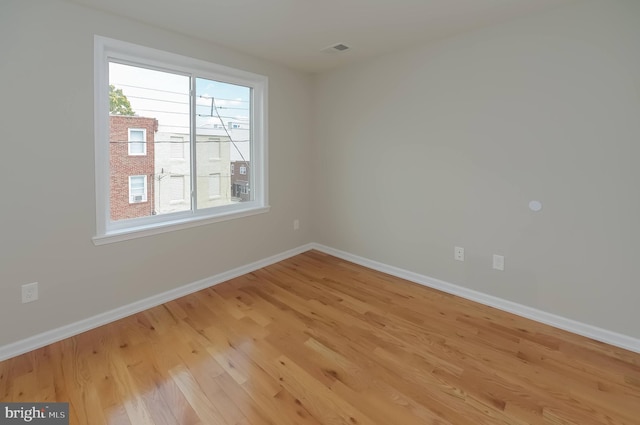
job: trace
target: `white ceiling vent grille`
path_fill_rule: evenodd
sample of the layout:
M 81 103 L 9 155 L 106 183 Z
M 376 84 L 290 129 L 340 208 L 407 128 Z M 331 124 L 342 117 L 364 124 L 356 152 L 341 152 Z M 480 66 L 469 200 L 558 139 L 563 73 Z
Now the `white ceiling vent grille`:
M 324 48 L 321 51 L 325 52 L 342 53 L 349 50 L 350 48 L 349 46 L 343 43 L 337 43 L 339 44 L 334 44 Z

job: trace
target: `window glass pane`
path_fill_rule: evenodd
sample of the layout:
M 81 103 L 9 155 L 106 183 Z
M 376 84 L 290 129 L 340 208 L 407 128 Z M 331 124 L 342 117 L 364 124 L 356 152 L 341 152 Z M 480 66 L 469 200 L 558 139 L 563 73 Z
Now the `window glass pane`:
M 110 117 L 110 207 L 112 220 L 150 216 L 191 209 L 190 202 L 176 204 L 171 202 L 173 194 L 170 177 L 174 175 L 183 176 L 183 196 L 191 192 L 191 179 L 189 145 L 190 137 L 190 78 L 184 75 L 110 62 L 109 67 Z M 151 206 L 143 209 L 128 202 L 126 186 L 130 175 L 149 175 L 146 197 Z M 184 148 L 180 157 L 177 148 L 172 148 L 172 141 L 185 141 L 176 145 Z M 183 158 L 183 161 L 176 161 L 171 158 Z M 129 143 L 138 141 L 144 143 Z
M 129 129 L 129 140 L 135 142 L 139 142 L 144 141 L 144 130 L 141 130 Z
M 146 154 L 145 130 L 129 129 L 129 155 L 142 155 Z
M 144 177 L 142 176 L 132 176 L 130 179 L 130 191 L 132 195 L 144 195 Z
M 231 173 L 232 165 L 241 164 L 250 170 L 251 162 L 251 89 L 248 87 L 200 78 L 196 78 L 196 162 L 197 188 L 197 208 L 200 209 L 250 200 L 250 191 L 240 196 L 234 195 L 233 186 L 237 177 L 247 187 L 250 183 L 247 175 L 239 176 Z
M 141 175 L 143 176 L 129 176 L 128 183 L 129 187 L 128 194 L 128 200 L 129 204 L 136 204 L 144 202 L 147 202 L 147 176 Z M 134 215 L 137 210 L 144 211 L 148 209 L 147 207 L 141 208 L 137 205 L 133 205 L 130 210 L 124 210 L 119 213 L 123 215 L 121 218 L 134 218 Z

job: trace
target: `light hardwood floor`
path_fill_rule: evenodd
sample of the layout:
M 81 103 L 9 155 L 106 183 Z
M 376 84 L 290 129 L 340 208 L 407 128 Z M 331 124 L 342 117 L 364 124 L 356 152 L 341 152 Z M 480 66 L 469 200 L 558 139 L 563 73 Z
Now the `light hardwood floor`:
M 465 424 L 640 424 L 640 355 L 610 346 L 370 270 L 312 250 L 282 262 L 85 333 L 0 363 L 0 401 L 69 401 L 71 424 L 223 424 L 236 425 L 337 424 L 360 425 Z

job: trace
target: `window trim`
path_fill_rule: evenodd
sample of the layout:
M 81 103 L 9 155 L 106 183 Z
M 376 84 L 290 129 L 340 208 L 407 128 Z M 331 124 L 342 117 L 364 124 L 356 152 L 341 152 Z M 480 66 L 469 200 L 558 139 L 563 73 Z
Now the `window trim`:
M 128 128 L 128 156 L 147 156 L 147 130 L 144 128 Z M 142 131 L 143 135 L 143 141 L 131 141 L 131 131 Z M 141 153 L 132 153 L 131 149 L 132 143 L 142 143 L 143 148 Z
M 270 210 L 268 200 L 268 77 L 193 58 L 96 35 L 94 39 L 94 119 L 95 153 L 96 215 L 96 235 L 92 238 L 94 244 L 99 245 L 142 237 L 264 213 Z M 250 201 L 199 210 L 193 210 L 126 220 L 111 221 L 110 208 L 109 122 L 108 65 L 110 60 L 128 64 L 154 68 L 176 73 L 195 74 L 200 77 L 215 79 L 252 88 L 252 154 L 252 170 L 251 183 L 256 197 Z

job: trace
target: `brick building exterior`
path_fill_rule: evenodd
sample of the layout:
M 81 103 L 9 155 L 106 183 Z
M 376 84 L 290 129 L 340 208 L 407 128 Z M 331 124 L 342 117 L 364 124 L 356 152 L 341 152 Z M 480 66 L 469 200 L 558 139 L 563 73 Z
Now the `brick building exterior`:
M 154 141 L 159 122 L 154 118 L 149 118 L 134 116 L 128 116 L 110 115 L 110 214 L 112 220 L 117 220 L 149 216 L 154 214 L 154 180 L 155 150 Z
M 231 191 L 232 197 L 242 202 L 248 201 L 251 199 L 250 188 L 250 165 L 248 161 L 233 161 L 231 164 Z

